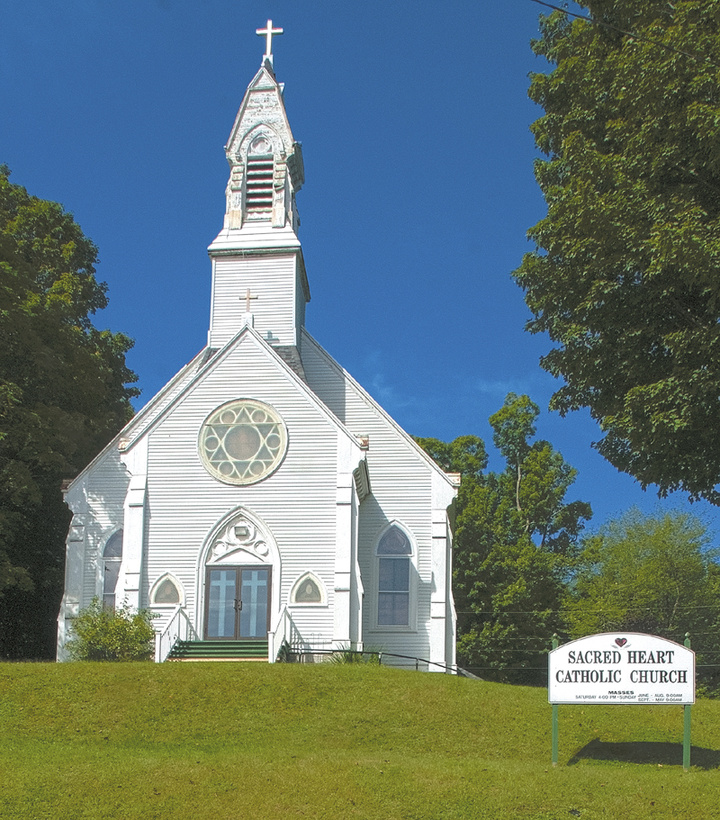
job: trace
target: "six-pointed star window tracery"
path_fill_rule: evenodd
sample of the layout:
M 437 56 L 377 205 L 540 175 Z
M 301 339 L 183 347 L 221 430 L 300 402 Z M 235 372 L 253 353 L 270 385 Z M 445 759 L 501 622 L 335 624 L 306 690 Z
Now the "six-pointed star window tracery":
M 200 455 L 208 471 L 223 482 L 241 485 L 251 484 L 265 477 L 275 470 L 284 456 L 287 444 L 287 433 L 283 421 L 270 406 L 256 400 L 237 400 L 217 408 L 203 424 L 200 437 Z

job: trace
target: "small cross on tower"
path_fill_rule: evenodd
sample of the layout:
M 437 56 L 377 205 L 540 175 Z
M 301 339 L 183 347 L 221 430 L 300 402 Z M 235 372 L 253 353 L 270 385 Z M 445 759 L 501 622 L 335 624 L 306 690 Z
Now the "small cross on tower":
M 270 64 L 273 65 L 272 44 L 272 39 L 273 35 L 279 35 L 283 33 L 283 28 L 273 28 L 272 24 L 272 20 L 268 20 L 265 28 L 256 30 L 257 35 L 266 37 L 266 48 L 263 60 L 269 60 Z
M 251 295 L 250 288 L 247 288 L 246 293 L 244 297 L 239 297 L 245 299 L 246 307 L 246 313 L 249 314 L 250 312 L 250 300 L 257 300 L 259 297 L 256 295 Z

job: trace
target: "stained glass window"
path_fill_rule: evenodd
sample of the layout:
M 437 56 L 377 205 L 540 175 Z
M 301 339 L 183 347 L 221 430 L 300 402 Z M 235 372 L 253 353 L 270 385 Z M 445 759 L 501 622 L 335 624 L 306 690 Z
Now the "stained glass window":
M 178 589 L 173 580 L 169 578 L 165 578 L 158 586 L 155 591 L 153 597 L 153 603 L 161 605 L 170 605 L 180 603 L 180 594 Z
M 291 603 L 303 604 L 322 603 L 323 599 L 322 593 L 318 582 L 312 574 L 308 573 L 298 581 L 292 591 L 291 598 Z
M 287 446 L 287 433 L 283 421 L 272 407 L 256 400 L 237 400 L 219 407 L 207 418 L 201 429 L 199 445 L 200 456 L 207 470 L 218 479 L 228 484 L 245 485 L 254 483 L 269 475 L 278 467 L 284 456 Z

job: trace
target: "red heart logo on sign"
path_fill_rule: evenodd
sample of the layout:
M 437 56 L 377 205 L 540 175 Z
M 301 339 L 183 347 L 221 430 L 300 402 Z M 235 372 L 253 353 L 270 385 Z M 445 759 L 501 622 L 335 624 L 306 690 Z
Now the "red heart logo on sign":
M 623 638 L 617 638 L 616 640 L 615 638 L 615 642 L 619 647 L 623 647 L 627 642 L 627 639 Z

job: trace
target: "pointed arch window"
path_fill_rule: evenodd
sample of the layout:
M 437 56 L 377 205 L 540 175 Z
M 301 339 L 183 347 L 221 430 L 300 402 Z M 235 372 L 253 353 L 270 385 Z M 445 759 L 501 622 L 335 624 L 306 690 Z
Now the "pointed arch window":
M 152 605 L 167 606 L 176 605 L 182 603 L 182 595 L 181 588 L 177 580 L 172 576 L 167 574 L 157 581 L 151 593 L 150 600 Z
M 406 533 L 396 525 L 391 525 L 380 538 L 377 549 L 377 625 L 383 627 L 410 627 L 411 596 L 412 545 Z
M 326 602 L 324 591 L 324 586 L 317 576 L 310 572 L 307 572 L 297 580 L 292 589 L 290 597 L 291 604 L 296 605 L 320 605 Z
M 123 531 L 119 530 L 112 535 L 106 543 L 103 552 L 103 608 L 114 610 L 116 605 L 116 590 L 122 558 L 123 538 Z

